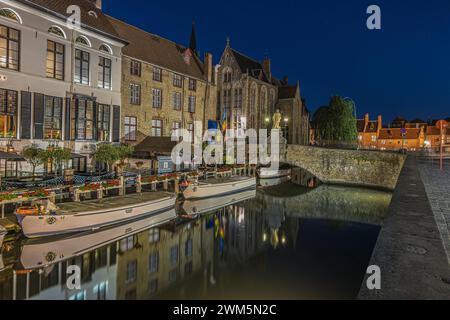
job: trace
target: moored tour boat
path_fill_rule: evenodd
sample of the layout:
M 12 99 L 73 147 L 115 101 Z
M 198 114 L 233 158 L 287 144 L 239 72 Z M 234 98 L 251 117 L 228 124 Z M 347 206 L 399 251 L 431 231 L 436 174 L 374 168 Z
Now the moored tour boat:
M 243 190 L 250 189 L 256 189 L 256 178 L 252 177 L 231 177 L 229 178 L 218 178 L 210 179 L 203 181 L 194 182 L 187 187 L 183 193 L 185 199 L 197 199 L 215 197 L 219 196 L 238 192 Z
M 42 237 L 100 229 L 100 228 L 126 222 L 135 219 L 149 215 L 153 215 L 158 213 L 175 207 L 176 199 L 176 195 L 164 192 L 148 192 L 104 199 L 79 202 L 64 203 L 57 206 L 47 200 L 47 203 L 37 208 L 30 207 L 20 208 L 16 210 L 16 214 L 23 233 L 28 238 L 33 238 Z
M 86 253 L 114 242 L 118 241 L 149 229 L 157 227 L 176 218 L 176 212 L 174 208 L 154 215 L 152 215 L 117 226 L 110 227 L 94 232 L 86 232 L 73 235 L 67 235 L 54 238 L 37 239 L 27 240 L 22 248 L 20 261 L 23 269 L 34 269 L 41 268 L 82 255 Z

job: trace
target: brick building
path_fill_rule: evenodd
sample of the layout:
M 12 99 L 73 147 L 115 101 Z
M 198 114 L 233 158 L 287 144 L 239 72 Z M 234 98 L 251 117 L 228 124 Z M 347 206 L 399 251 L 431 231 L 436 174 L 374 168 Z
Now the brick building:
M 380 114 L 376 120 L 370 120 L 369 114 L 366 114 L 364 119 L 357 120 L 358 140 L 358 144 L 359 148 L 364 149 L 378 149 L 378 138 L 383 126 L 382 121 L 382 117 Z
M 188 48 L 115 19 L 110 18 L 112 24 L 119 35 L 127 40 L 129 44 L 123 48 L 122 71 L 122 112 L 121 116 L 122 132 L 122 141 L 132 145 L 139 145 L 145 138 L 149 156 L 159 152 L 151 146 L 161 145 L 162 139 L 169 143 L 173 130 L 183 128 L 193 132 L 194 128 L 194 122 L 199 121 L 205 125 L 209 119 L 216 119 L 216 89 L 212 55 L 207 53 L 202 61 L 197 55 L 194 43 Z M 149 137 L 157 138 L 158 143 L 152 144 Z

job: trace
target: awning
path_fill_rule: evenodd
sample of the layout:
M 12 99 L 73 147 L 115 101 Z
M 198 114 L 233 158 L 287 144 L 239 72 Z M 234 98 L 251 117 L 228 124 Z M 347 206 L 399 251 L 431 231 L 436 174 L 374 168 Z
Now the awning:
M 177 142 L 172 141 L 170 137 L 146 137 L 142 142 L 135 146 L 134 152 L 136 157 L 152 157 L 156 155 L 170 155 L 173 149 L 177 144 Z
M 0 151 L 0 160 L 14 161 L 17 162 L 26 162 L 26 159 L 19 155 L 15 153 L 11 153 Z

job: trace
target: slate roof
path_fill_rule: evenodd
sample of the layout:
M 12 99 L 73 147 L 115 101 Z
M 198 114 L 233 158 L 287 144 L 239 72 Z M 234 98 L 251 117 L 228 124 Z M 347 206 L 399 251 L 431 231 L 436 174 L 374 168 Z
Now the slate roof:
M 82 26 L 89 30 L 97 32 L 114 39 L 126 43 L 126 41 L 118 35 L 105 14 L 95 6 L 93 2 L 88 0 L 16 0 L 19 2 L 27 5 L 43 12 L 45 12 L 63 20 L 67 19 L 71 15 L 66 12 L 68 7 L 75 4 L 81 8 L 81 20 Z M 89 11 L 95 11 L 97 18 L 89 14 Z
M 190 54 L 190 63 L 186 63 L 185 58 L 186 50 L 191 50 L 181 45 L 128 24 L 124 22 L 108 16 L 109 20 L 119 35 L 127 40 L 129 44 L 122 49 L 124 55 L 176 72 L 200 79 L 204 79 L 204 67 L 202 63 L 194 53 Z
M 296 98 L 297 92 L 297 85 L 293 85 L 291 86 L 282 86 L 278 88 L 278 98 L 281 99 L 292 99 Z
M 257 79 L 261 80 L 265 82 L 270 83 L 265 73 L 262 65 L 261 62 L 255 60 L 231 48 L 230 49 L 242 73 L 246 73 L 249 72 L 249 75 Z

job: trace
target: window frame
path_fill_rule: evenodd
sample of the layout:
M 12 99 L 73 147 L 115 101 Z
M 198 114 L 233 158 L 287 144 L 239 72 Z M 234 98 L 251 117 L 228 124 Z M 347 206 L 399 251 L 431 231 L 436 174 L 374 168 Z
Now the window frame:
M 47 42 L 46 73 L 46 77 L 50 79 L 54 79 L 62 81 L 66 80 L 65 79 L 65 45 L 54 41 L 49 39 L 48 38 Z M 57 57 L 58 55 L 62 55 L 62 76 L 61 78 L 57 77 Z M 48 67 L 49 58 L 48 54 L 53 54 L 53 76 L 49 76 Z M 57 51 L 57 46 L 61 46 L 62 48 L 62 53 Z M 48 47 L 51 42 L 53 45 L 53 51 Z
M 17 119 L 14 118 L 17 117 L 17 112 L 19 105 L 19 100 L 18 102 L 19 95 L 18 91 L 0 88 L 0 96 L 4 94 L 4 100 L 0 98 L 0 106 L 3 102 L 4 104 L 3 108 L 0 108 L 0 117 L 3 117 L 2 129 L 4 129 L 0 131 L 0 138 L 8 138 L 8 135 L 11 131 L 13 134 L 13 138 L 17 138 Z M 14 123 L 13 131 L 8 130 L 8 123 Z M 10 102 L 15 102 L 13 106 L 10 106 Z M 11 101 L 9 100 L 11 96 Z
M 152 71 L 152 77 L 153 81 L 162 82 L 162 69 L 158 67 L 153 66 Z
M 182 88 L 183 80 L 183 76 L 179 74 L 175 73 L 173 75 L 173 86 L 178 88 Z
M 83 85 L 90 85 L 90 53 L 77 48 L 75 50 L 75 54 L 74 75 L 74 81 L 76 84 Z M 85 64 L 87 64 L 87 82 L 84 81 L 85 75 Z M 78 71 L 79 73 L 79 79 L 78 81 L 76 80 L 77 72 Z M 76 57 L 78 52 L 80 53 L 80 57 Z M 77 62 L 79 62 L 79 67 L 77 67 Z M 85 59 L 85 54 L 87 57 L 87 59 Z
M 135 105 L 141 105 L 141 93 L 142 89 L 140 84 L 134 83 L 130 83 L 130 104 Z M 133 93 L 133 89 L 136 89 L 137 91 Z
M 44 136 L 44 140 L 62 140 L 62 126 L 63 102 L 63 98 L 59 97 L 45 95 L 44 98 L 44 121 L 43 126 Z M 52 119 L 51 124 L 57 123 L 59 128 L 54 128 L 53 125 L 48 126 L 48 119 L 50 118 Z M 49 117 L 47 113 L 47 108 L 49 107 L 48 102 L 51 101 L 51 114 Z M 57 107 L 57 100 L 59 103 L 60 110 L 59 114 L 55 114 L 55 107 Z M 54 132 L 59 133 L 59 136 L 55 137 L 53 136 Z M 47 130 L 51 131 L 50 132 L 50 137 L 47 136 Z
M 133 142 L 137 140 L 137 117 L 133 116 L 125 116 L 124 119 L 124 128 L 125 140 L 128 141 Z M 134 119 L 134 123 L 132 123 L 131 119 Z M 134 128 L 134 131 L 131 130 Z M 128 118 L 128 122 L 127 124 L 127 120 Z
M 189 82 L 188 87 L 189 91 L 193 91 L 196 92 L 197 90 L 197 80 L 195 79 L 189 78 Z
M 163 120 L 159 118 L 153 118 L 151 124 L 152 124 L 151 135 L 153 137 L 162 137 L 164 136 L 163 127 Z M 160 126 L 155 126 L 155 124 L 158 124 L 159 122 Z M 159 129 L 160 135 L 157 134 L 157 133 Z
M 99 70 L 98 69 L 99 76 L 98 83 L 98 87 L 107 90 L 112 90 L 112 60 L 108 58 L 101 56 L 99 56 L 99 66 L 98 64 Z M 109 70 L 109 76 L 107 80 L 106 78 L 106 71 Z M 109 62 L 109 66 L 108 67 L 107 62 Z M 109 84 L 109 88 L 107 85 L 105 84 Z
M 142 73 L 142 63 L 139 61 L 135 60 L 131 60 L 130 65 L 130 75 L 137 76 L 137 77 L 141 77 Z
M 162 109 L 163 99 L 163 90 L 158 88 L 152 88 L 152 107 L 156 109 Z M 158 92 L 157 96 L 155 93 L 157 93 Z
M 5 47 L 6 52 L 5 61 L 6 66 L 2 66 L 1 62 L 0 64 L 0 68 L 5 69 L 16 71 L 20 72 L 21 68 L 21 31 L 17 29 L 13 28 L 0 24 L 0 28 L 6 28 L 6 36 L 2 36 L 0 32 L 0 40 L 4 39 L 6 43 L 6 49 Z M 13 42 L 17 43 L 17 68 L 11 68 L 10 66 L 15 64 L 10 63 L 11 57 L 10 53 L 11 49 L 11 42 Z M 11 37 L 11 32 L 12 30 L 17 32 L 18 39 L 17 40 Z

